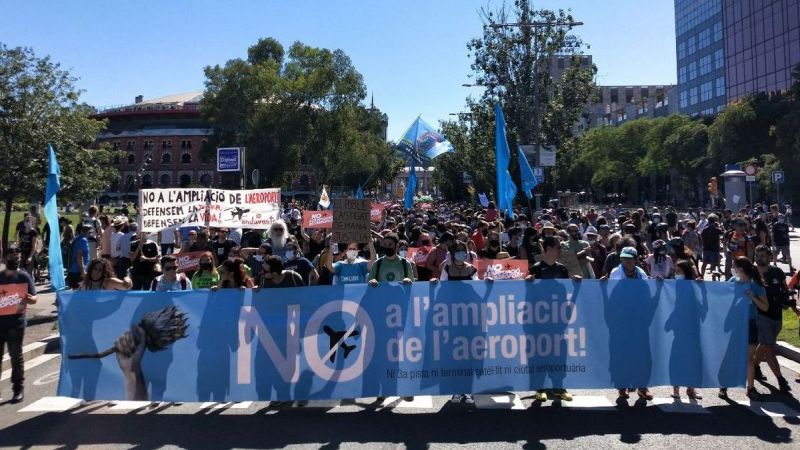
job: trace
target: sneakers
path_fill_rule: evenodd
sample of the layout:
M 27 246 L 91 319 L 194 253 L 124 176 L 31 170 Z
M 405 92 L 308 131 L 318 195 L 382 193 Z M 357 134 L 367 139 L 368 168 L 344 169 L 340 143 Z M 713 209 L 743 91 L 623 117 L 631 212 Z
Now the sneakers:
M 463 397 L 463 403 L 468 406 L 474 406 L 475 402 L 473 396 L 470 394 L 464 394 Z
M 755 372 L 754 379 L 758 381 L 765 381 L 768 379 L 767 378 L 763 373 L 759 365 L 755 365 Z
M 452 403 L 458 404 L 462 404 L 469 406 L 474 406 L 475 402 L 473 396 L 470 394 L 454 394 L 449 401 Z
M 22 402 L 24 398 L 24 390 L 25 389 L 21 388 L 19 390 L 15 390 L 11 399 L 10 402 L 14 404 Z
M 535 395 L 534 396 L 535 401 L 543 402 L 547 402 L 548 400 L 548 396 L 546 392 L 542 391 L 537 391 Z
M 618 392 L 618 398 L 621 399 L 627 399 L 630 397 L 628 393 L 627 389 L 619 389 Z
M 720 388 L 719 390 L 718 397 L 722 399 L 727 399 L 728 397 L 728 393 L 727 388 Z
M 402 400 L 406 402 L 413 402 L 414 400 L 414 396 L 404 396 L 406 397 L 402 397 Z

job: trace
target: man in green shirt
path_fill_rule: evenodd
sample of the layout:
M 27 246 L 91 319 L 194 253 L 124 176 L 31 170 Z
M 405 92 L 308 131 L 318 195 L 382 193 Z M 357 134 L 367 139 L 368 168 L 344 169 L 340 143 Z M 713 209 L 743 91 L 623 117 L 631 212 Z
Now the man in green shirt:
M 399 237 L 395 233 L 390 233 L 382 238 L 381 243 L 385 255 L 377 260 L 372 266 L 369 273 L 368 279 L 371 286 L 376 286 L 380 282 L 387 282 L 400 281 L 405 284 L 410 284 L 414 279 L 413 268 L 408 260 L 397 255 L 397 246 L 399 242 Z

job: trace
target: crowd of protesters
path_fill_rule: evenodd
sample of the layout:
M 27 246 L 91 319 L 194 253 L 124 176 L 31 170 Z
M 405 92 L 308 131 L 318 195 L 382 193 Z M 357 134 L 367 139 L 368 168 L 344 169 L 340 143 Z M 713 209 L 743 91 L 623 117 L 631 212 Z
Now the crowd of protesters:
M 374 223 L 371 242 L 340 242 L 326 229 L 304 229 L 301 208 L 284 203 L 281 217 L 266 230 L 187 227 L 177 227 L 152 234 L 138 232 L 135 217 L 99 215 L 96 207 L 89 208 L 75 228 L 68 219 L 61 219 L 59 234 L 70 289 L 143 290 L 166 291 L 201 289 L 258 289 L 358 283 L 374 285 L 384 282 L 440 282 L 478 279 L 478 259 L 515 259 L 528 262 L 528 279 L 643 279 L 730 280 L 751 300 L 747 394 L 751 399 L 759 396 L 753 380 L 764 379 L 758 363 L 764 361 L 777 377 L 781 391 L 791 391 L 775 357 L 776 338 L 782 327 L 783 310 L 789 308 L 800 315 L 791 294 L 800 286 L 789 252 L 790 209 L 757 204 L 738 211 L 723 210 L 709 211 L 691 209 L 680 213 L 673 208 L 624 208 L 618 205 L 579 209 L 559 208 L 541 210 L 534 218 L 525 208 L 512 215 L 497 210 L 491 202 L 487 207 L 440 202 L 406 211 L 401 205 L 386 204 L 380 222 Z M 17 230 L 18 246 L 9 252 L 20 256 L 20 267 L 34 273 L 37 231 L 33 218 L 27 217 Z M 199 262 L 195 270 L 180 272 L 176 255 L 200 251 Z M 545 401 L 551 396 L 569 402 L 573 397 L 564 389 L 538 390 L 536 400 Z M 624 400 L 634 391 L 643 400 L 653 399 L 647 387 L 632 386 L 617 393 Z M 453 402 L 473 403 L 471 395 L 454 395 Z M 686 386 L 686 396 L 695 399 L 702 398 L 693 386 Z M 791 282 L 776 262 L 786 263 L 792 276 Z M 408 253 L 412 249 L 427 249 L 422 258 Z M 676 385 L 673 396 L 679 399 L 681 390 Z M 45 229 L 45 241 L 55 238 Z M 727 389 L 720 389 L 719 397 L 727 397 Z

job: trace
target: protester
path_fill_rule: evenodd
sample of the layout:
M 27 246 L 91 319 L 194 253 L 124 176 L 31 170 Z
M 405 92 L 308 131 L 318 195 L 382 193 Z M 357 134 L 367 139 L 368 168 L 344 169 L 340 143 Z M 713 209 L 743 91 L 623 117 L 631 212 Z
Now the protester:
M 370 260 L 359 258 L 359 251 L 358 244 L 354 242 L 348 243 L 342 260 L 332 263 L 330 258 L 327 259 L 327 268 L 334 275 L 333 284 L 351 284 L 366 283 L 368 275 L 373 264 L 376 259 L 374 245 L 371 240 L 367 245 L 370 253 Z
M 720 265 L 720 240 L 723 236 L 723 232 L 719 227 L 717 221 L 717 216 L 712 214 L 708 218 L 708 226 L 700 233 L 703 251 L 702 254 L 702 266 L 699 274 L 704 277 L 708 266 L 713 271 Z
M 215 290 L 221 288 L 238 288 L 242 289 L 247 288 L 252 288 L 255 286 L 251 277 L 247 273 L 244 267 L 243 261 L 240 257 L 233 260 L 226 260 L 223 264 L 224 270 L 220 274 L 219 284 L 210 289 Z
M 180 234 L 177 226 L 172 226 L 174 227 L 167 228 L 163 230 L 158 233 L 158 241 L 163 255 L 169 255 L 175 253 L 176 243 L 180 243 Z
M 149 290 L 153 281 L 160 271 L 158 267 L 160 253 L 160 249 L 157 243 L 151 239 L 149 234 L 145 233 L 140 233 L 137 240 L 131 243 L 132 250 L 130 258 L 131 260 L 131 278 L 133 281 L 133 290 Z M 132 223 L 130 228 L 135 228 Z
M 34 256 L 35 250 L 37 246 L 39 238 L 39 233 L 37 229 L 34 225 L 35 220 L 33 216 L 28 215 L 23 222 L 23 229 L 19 232 L 17 246 L 21 251 L 21 265 L 29 274 L 33 274 Z
M 220 228 L 217 232 L 217 236 L 215 240 L 211 241 L 211 248 L 215 255 L 218 261 L 222 261 L 223 262 L 227 260 L 231 249 L 239 246 L 234 241 L 228 238 L 228 228 Z
M 284 263 L 281 257 L 274 255 L 268 257 L 263 264 L 261 285 L 260 283 L 259 288 L 275 288 L 298 287 L 304 286 L 303 278 L 296 272 L 284 269 Z
M 674 270 L 673 260 L 667 253 L 666 243 L 660 239 L 653 242 L 652 245 L 653 252 L 645 258 L 647 265 L 650 277 L 658 279 L 667 279 L 672 278 Z
M 98 237 L 102 235 L 103 231 L 102 225 L 97 216 L 98 209 L 96 206 L 92 205 L 84 215 L 82 218 L 81 223 L 87 231 L 87 235 L 86 237 L 89 244 L 89 254 L 90 260 L 97 259 L 97 251 Z
M 163 274 L 158 276 L 152 281 L 150 291 L 181 291 L 192 290 L 192 283 L 184 273 L 177 273 L 178 267 L 176 256 L 170 254 L 162 256 L 160 262 Z
M 775 249 L 775 253 L 774 257 L 777 262 L 779 256 L 783 256 L 781 262 L 789 264 L 790 272 L 794 272 L 790 249 L 790 231 L 784 215 L 778 213 L 776 222 L 772 224 L 772 239 Z
M 6 248 L 3 252 L 3 259 L 5 266 L 4 272 L 0 272 L 0 285 L 4 286 L 13 285 L 23 285 L 27 287 L 27 291 L 18 308 L 16 314 L 0 315 L 0 372 L 2 372 L 2 359 L 7 347 L 11 363 L 12 403 L 20 403 L 24 397 L 24 363 L 22 349 L 27 322 L 25 310 L 25 306 L 37 302 L 36 288 L 30 275 L 19 267 L 21 262 L 20 258 L 21 254 L 18 249 Z
M 80 290 L 130 290 L 133 284 L 131 280 L 127 275 L 120 279 L 116 277 L 109 261 L 101 258 L 102 259 L 96 259 L 90 262 L 87 269 L 86 274 L 80 286 Z
M 381 245 L 385 256 L 381 257 L 373 264 L 369 274 L 369 285 L 376 286 L 380 282 L 400 281 L 405 284 L 410 284 L 413 280 L 413 270 L 409 261 L 397 255 L 396 250 L 399 243 L 399 239 L 397 235 L 393 233 L 389 233 L 382 238 Z
M 675 280 L 702 280 L 697 272 L 696 266 L 692 262 L 685 260 L 679 260 L 675 265 Z M 687 397 L 693 400 L 699 400 L 703 397 L 697 393 L 694 387 L 688 386 L 690 387 L 686 387 L 686 393 Z M 675 399 L 680 399 L 680 386 L 673 386 L 673 394 L 670 396 Z M 690 299 L 676 298 L 676 302 L 683 302 L 688 301 Z
M 68 266 L 66 281 L 67 286 L 73 290 L 77 290 L 86 273 L 86 269 L 90 261 L 90 248 L 88 239 L 89 229 L 82 224 L 78 226 L 77 232 L 78 234 L 71 244 L 69 251 Z
M 213 253 L 209 251 L 205 251 L 199 258 L 199 269 L 192 275 L 191 280 L 192 284 L 195 289 L 208 289 L 219 284 L 220 276 L 214 263 Z

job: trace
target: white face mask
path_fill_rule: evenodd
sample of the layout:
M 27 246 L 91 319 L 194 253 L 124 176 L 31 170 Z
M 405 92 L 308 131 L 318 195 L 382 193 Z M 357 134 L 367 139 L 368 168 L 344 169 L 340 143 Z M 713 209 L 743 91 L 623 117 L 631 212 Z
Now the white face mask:
M 257 254 L 255 256 L 254 254 L 254 259 L 259 262 L 263 261 L 263 255 Z
M 462 262 L 466 260 L 466 252 L 460 251 L 456 252 L 453 254 L 455 261 L 460 262 Z
M 346 252 L 346 256 L 349 261 L 351 261 L 355 260 L 358 255 L 358 250 L 347 250 Z
M 399 256 L 403 258 L 406 258 L 407 254 L 407 250 L 403 249 L 405 250 L 400 250 L 398 253 Z

